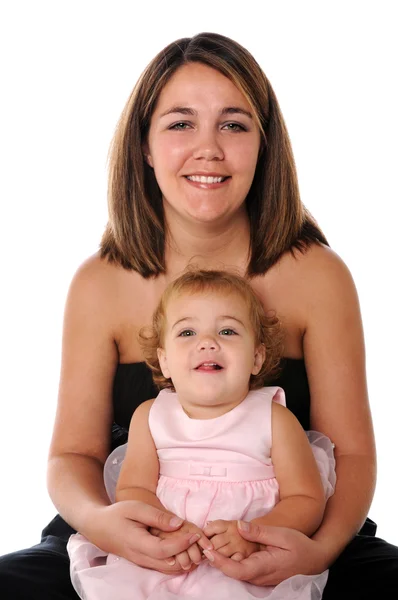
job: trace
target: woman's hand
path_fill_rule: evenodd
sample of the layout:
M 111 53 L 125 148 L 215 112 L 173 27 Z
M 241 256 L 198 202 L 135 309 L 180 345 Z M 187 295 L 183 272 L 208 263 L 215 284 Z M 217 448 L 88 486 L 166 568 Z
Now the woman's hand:
M 248 558 L 250 555 L 263 549 L 261 544 L 243 539 L 238 528 L 238 522 L 235 520 L 230 521 L 226 520 L 217 520 L 208 523 L 204 529 L 205 534 L 210 538 L 214 548 L 217 552 L 225 557 L 238 561 Z
M 140 566 L 167 573 L 184 573 L 179 564 L 174 561 L 174 565 L 166 564 L 165 559 L 172 557 L 181 553 L 192 545 L 192 532 L 187 532 L 165 539 L 151 535 L 147 527 L 153 527 L 161 531 L 168 532 L 179 530 L 185 521 L 142 502 L 130 500 L 123 501 L 96 509 L 91 513 L 87 526 L 82 533 L 93 543 L 106 552 L 120 556 Z
M 175 557 L 165 560 L 168 565 L 172 566 L 176 563 L 185 571 L 191 570 L 201 563 L 203 559 L 202 550 L 213 550 L 213 545 L 200 529 L 194 524 L 188 521 L 184 521 L 183 525 L 176 531 L 167 532 L 161 531 L 155 528 L 150 528 L 150 532 L 164 540 L 169 539 L 173 539 L 184 534 L 190 534 L 190 541 L 192 545 L 186 550 L 178 554 Z
M 255 553 L 240 562 L 225 557 L 216 551 L 204 551 L 212 566 L 219 568 L 224 574 L 235 579 L 246 581 L 259 586 L 277 585 L 282 581 L 296 574 L 319 574 L 328 568 L 327 559 L 322 545 L 295 530 L 281 527 L 263 526 L 239 522 L 239 532 L 245 539 L 265 545 L 265 549 Z

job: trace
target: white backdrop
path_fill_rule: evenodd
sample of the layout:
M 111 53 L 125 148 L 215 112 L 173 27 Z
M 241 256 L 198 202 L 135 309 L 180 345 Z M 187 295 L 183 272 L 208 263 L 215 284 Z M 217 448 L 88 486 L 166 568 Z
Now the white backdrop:
M 116 122 L 135 80 L 152 57 L 171 40 L 203 31 L 215 31 L 236 39 L 252 52 L 269 77 L 279 99 L 293 143 L 303 200 L 319 221 L 334 249 L 345 259 L 353 274 L 359 291 L 366 337 L 369 387 L 379 458 L 379 473 L 376 493 L 370 515 L 379 523 L 379 534 L 398 544 L 398 523 L 395 500 L 397 391 L 394 375 L 397 369 L 397 288 L 396 281 L 397 121 L 396 60 L 398 53 L 392 1 L 275 2 L 248 0 L 237 5 L 215 1 L 147 3 L 119 1 L 1 1 L 0 10 L 1 93 L 0 97 L 1 299 L 0 455 L 1 459 L 0 554 L 38 542 L 41 529 L 55 512 L 47 495 L 45 481 L 46 457 L 56 404 L 63 308 L 69 281 L 81 260 L 96 251 L 106 220 L 106 155 Z

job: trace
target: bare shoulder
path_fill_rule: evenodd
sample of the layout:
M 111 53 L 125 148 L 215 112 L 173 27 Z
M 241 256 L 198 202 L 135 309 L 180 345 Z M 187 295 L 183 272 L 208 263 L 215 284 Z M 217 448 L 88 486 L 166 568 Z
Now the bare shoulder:
M 346 284 L 352 284 L 352 276 L 347 266 L 338 254 L 329 247 L 321 244 L 313 244 L 303 253 L 295 251 L 294 256 L 291 255 L 291 260 L 289 268 L 296 272 L 297 277 L 304 280 L 307 285 L 309 284 L 313 287 L 330 282 L 333 285 L 339 282 Z
M 116 263 L 112 263 L 107 260 L 100 257 L 98 252 L 85 260 L 78 268 L 72 280 L 71 287 L 81 291 L 96 293 L 100 292 L 107 294 L 111 293 L 118 289 L 126 280 L 126 278 L 134 280 L 135 285 L 139 285 L 139 283 L 142 279 L 139 274 L 133 271 L 127 271 L 122 267 Z
M 274 402 L 272 406 L 272 454 L 273 460 L 276 456 L 276 451 L 280 457 L 281 449 L 284 453 L 287 446 L 297 449 L 300 445 L 308 443 L 305 432 L 295 415 L 286 407 Z
M 117 264 L 101 258 L 98 253 L 83 262 L 77 270 L 71 282 L 68 297 L 68 304 L 73 305 L 74 309 L 97 320 L 99 326 L 101 321 L 108 330 L 113 332 L 116 341 L 124 339 L 124 330 L 138 325 L 146 320 L 145 310 L 148 304 L 145 300 L 149 296 L 145 280 L 137 272 L 128 270 Z M 135 339 L 135 330 L 131 335 L 131 339 Z
M 357 308 L 358 302 L 355 285 L 349 269 L 339 255 L 330 248 L 319 244 L 313 244 L 303 253 L 297 252 L 293 255 L 284 258 L 285 263 L 282 268 L 290 288 L 294 290 L 294 298 L 301 315 L 302 322 L 313 316 L 313 310 L 321 311 L 323 307 L 342 306 L 347 303 L 353 305 Z
M 313 244 L 303 252 L 297 250 L 293 252 L 286 252 L 267 274 L 255 280 L 254 286 L 260 293 L 265 290 L 273 296 L 277 297 L 279 303 L 286 296 L 288 303 L 294 288 L 294 295 L 299 294 L 299 297 L 303 298 L 314 293 L 321 293 L 337 286 L 350 288 L 354 287 L 352 276 L 346 264 L 331 248 L 321 244 Z
M 293 413 L 286 407 L 276 402 L 272 402 L 272 427 L 279 429 L 279 428 L 294 427 L 299 423 L 297 419 Z
M 134 412 L 133 416 L 132 418 L 136 420 L 142 420 L 146 418 L 147 419 L 152 406 L 155 400 L 155 398 L 144 401 L 140 404 Z

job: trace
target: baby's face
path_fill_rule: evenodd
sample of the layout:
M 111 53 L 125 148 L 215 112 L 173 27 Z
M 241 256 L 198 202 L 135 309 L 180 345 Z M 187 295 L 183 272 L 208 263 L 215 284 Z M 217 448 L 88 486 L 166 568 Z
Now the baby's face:
M 256 348 L 254 332 L 251 325 L 248 307 L 243 299 L 237 293 L 223 294 L 207 292 L 201 294 L 182 294 L 170 299 L 166 312 L 166 328 L 164 338 L 164 348 L 158 350 L 160 364 L 165 377 L 171 378 L 181 403 L 189 415 L 193 407 L 219 407 L 222 414 L 240 402 L 248 394 L 250 374 L 258 374 L 264 360 L 264 349 L 262 345 Z

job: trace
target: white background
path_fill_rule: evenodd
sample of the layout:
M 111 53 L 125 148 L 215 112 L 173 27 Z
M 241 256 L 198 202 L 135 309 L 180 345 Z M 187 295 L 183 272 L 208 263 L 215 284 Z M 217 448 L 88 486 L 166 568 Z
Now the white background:
M 170 41 L 202 31 L 214 31 L 233 37 L 252 52 L 268 76 L 276 92 L 289 130 L 296 158 L 303 201 L 318 220 L 334 249 L 343 257 L 353 273 L 360 295 L 366 339 L 369 388 L 379 456 L 379 474 L 376 494 L 370 514 L 379 523 L 379 534 L 398 544 L 395 486 L 396 469 L 397 369 L 396 213 L 397 191 L 397 40 L 393 1 L 274 2 L 247 0 L 236 4 L 224 2 L 151 2 L 29 1 L 3 0 L 0 5 L 1 108 L 0 112 L 1 294 L 0 460 L 1 466 L 0 554 L 38 542 L 41 529 L 55 512 L 47 495 L 45 481 L 46 457 L 56 404 L 63 308 L 70 279 L 82 259 L 96 251 L 106 220 L 106 157 L 114 127 L 135 80 L 152 57 Z

